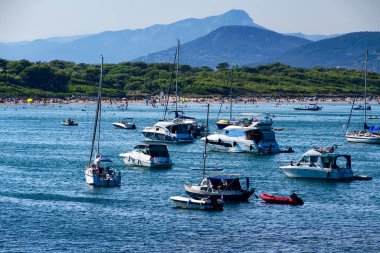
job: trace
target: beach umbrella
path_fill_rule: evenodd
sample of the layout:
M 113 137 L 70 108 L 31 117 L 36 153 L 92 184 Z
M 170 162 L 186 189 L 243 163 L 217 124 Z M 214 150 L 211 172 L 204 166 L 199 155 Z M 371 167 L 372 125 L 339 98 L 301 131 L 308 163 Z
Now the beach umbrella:
M 33 99 L 32 98 L 28 98 L 27 101 L 27 103 L 32 103 L 33 101 Z

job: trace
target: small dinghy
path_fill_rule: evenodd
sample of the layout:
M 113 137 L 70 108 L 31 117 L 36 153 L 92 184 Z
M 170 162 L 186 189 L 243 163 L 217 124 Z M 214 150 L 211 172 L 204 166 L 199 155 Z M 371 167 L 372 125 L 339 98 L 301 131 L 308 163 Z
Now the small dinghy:
M 210 196 L 209 198 L 195 199 L 188 197 L 177 196 L 173 196 L 169 198 L 175 203 L 176 207 L 181 208 L 187 209 L 206 210 L 223 210 L 224 202 L 223 200 L 219 199 L 218 199 L 214 196 Z
M 261 197 L 265 202 L 269 203 L 282 204 L 299 205 L 303 205 L 304 203 L 302 199 L 300 198 L 294 193 L 291 194 L 290 197 L 278 196 L 273 195 L 264 193 L 261 193 Z

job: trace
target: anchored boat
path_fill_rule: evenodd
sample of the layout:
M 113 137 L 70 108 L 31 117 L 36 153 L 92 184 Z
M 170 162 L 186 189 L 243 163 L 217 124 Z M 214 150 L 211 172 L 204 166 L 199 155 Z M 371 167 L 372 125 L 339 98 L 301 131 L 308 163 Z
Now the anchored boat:
M 186 209 L 207 210 L 223 210 L 224 202 L 224 201 L 213 196 L 209 198 L 195 199 L 187 197 L 177 196 L 173 196 L 169 198 L 174 202 L 177 207 Z
M 170 168 L 173 164 L 170 158 L 168 150 L 166 145 L 162 144 L 154 143 L 140 143 L 134 147 L 134 150 L 130 152 L 120 154 L 121 157 L 123 157 L 123 160 L 126 165 L 140 166 L 154 168 Z

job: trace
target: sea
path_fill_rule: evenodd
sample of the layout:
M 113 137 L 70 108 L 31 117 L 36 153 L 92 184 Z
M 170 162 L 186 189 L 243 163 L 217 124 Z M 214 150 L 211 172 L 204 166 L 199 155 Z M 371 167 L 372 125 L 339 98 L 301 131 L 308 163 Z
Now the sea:
M 144 104 L 130 104 L 127 110 L 122 111 L 114 104 L 102 104 L 100 149 L 102 154 L 113 160 L 113 167 L 122 171 L 122 186 L 115 188 L 98 188 L 87 185 L 85 181 L 84 170 L 89 161 L 95 110 L 95 104 L 78 104 L 18 105 L 0 104 L 0 172 L 2 176 L 0 187 L 0 252 L 380 252 L 380 145 L 357 144 L 345 142 L 344 133 L 351 107 L 350 103 L 320 103 L 323 107 L 321 111 L 297 111 L 293 108 L 301 103 L 238 103 L 233 105 L 233 117 L 239 117 L 243 113 L 273 114 L 274 127 L 284 129 L 276 132 L 276 138 L 281 148 L 292 148 L 296 152 L 276 154 L 268 156 L 239 153 L 208 152 L 206 163 L 208 169 L 224 169 L 217 173 L 238 174 L 249 178 L 258 195 L 262 192 L 286 196 L 295 191 L 305 202 L 302 206 L 268 204 L 252 195 L 248 203 L 226 203 L 223 211 L 201 211 L 176 208 L 168 197 L 178 195 L 185 196 L 184 182 L 199 183 L 202 175 L 203 157 L 203 142 L 198 140 L 190 144 L 167 144 L 174 166 L 169 169 L 152 169 L 125 166 L 119 154 L 132 150 L 135 145 L 144 140 L 141 132 L 144 127 L 151 126 L 163 117 L 164 108 L 148 106 Z M 278 167 L 298 160 L 304 152 L 314 147 L 330 147 L 337 144 L 335 152 L 352 155 L 352 168 L 356 174 L 372 176 L 372 181 L 338 182 L 287 178 Z M 206 103 L 180 104 L 186 115 L 196 117 L 205 123 L 207 111 Z M 136 130 L 117 130 L 111 123 L 132 116 L 137 126 Z M 212 103 L 210 107 L 210 132 L 217 131 L 216 125 L 220 104 Z M 350 129 L 362 129 L 364 111 L 355 111 L 350 124 Z M 67 118 L 75 119 L 80 124 L 74 128 L 61 125 L 61 121 Z M 372 110 L 367 114 L 380 115 L 380 105 L 371 102 Z M 219 119 L 229 117 L 228 105 L 223 105 Z M 380 120 L 368 120 L 367 124 L 380 126 Z

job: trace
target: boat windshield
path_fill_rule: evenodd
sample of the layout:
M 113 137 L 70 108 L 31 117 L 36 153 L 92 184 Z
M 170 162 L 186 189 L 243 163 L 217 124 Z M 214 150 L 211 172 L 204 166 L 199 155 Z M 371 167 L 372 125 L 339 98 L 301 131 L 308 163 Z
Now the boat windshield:
M 150 145 L 148 150 L 148 154 L 154 157 L 169 157 L 169 152 L 168 154 L 167 146 L 165 145 Z
M 178 125 L 173 125 L 171 128 L 171 132 L 173 133 L 186 134 L 190 134 L 192 129 L 192 125 L 190 124 L 176 124 Z
M 219 134 L 225 135 L 231 137 L 245 137 L 245 132 L 241 130 L 233 129 L 231 130 L 224 130 Z

